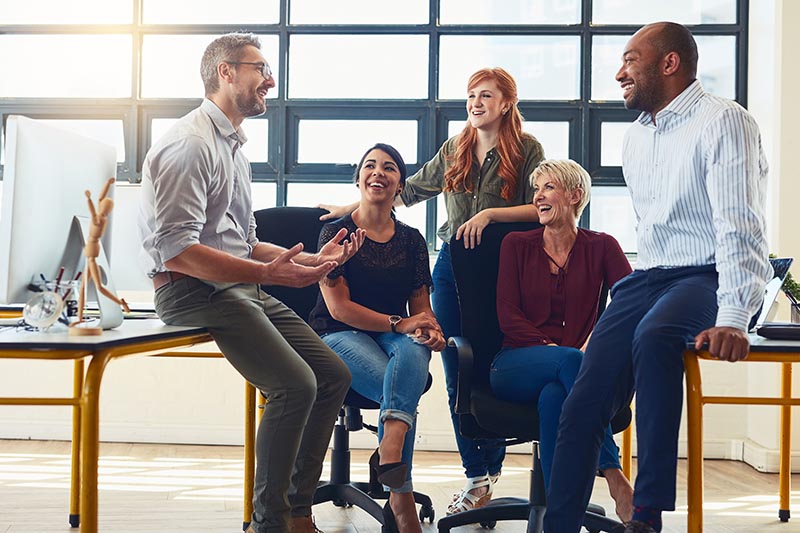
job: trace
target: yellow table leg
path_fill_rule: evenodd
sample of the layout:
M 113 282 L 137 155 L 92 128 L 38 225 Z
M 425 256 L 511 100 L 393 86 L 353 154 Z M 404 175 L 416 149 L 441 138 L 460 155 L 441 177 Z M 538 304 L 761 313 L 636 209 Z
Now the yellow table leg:
M 255 389 L 250 383 L 245 381 L 245 432 L 244 455 L 244 480 L 243 531 L 247 528 L 251 520 L 253 509 L 253 497 L 255 465 L 255 421 L 256 417 L 255 410 Z
M 623 473 L 630 481 L 632 478 L 632 424 L 622 432 L 622 437 L 621 456 L 622 460 L 621 463 Z
M 787 522 L 790 517 L 791 454 L 791 406 L 788 402 L 792 397 L 792 363 L 782 363 L 781 398 L 786 401 L 781 407 L 780 416 L 780 455 L 779 478 L 779 493 L 780 497 L 779 516 L 780 521 Z
M 70 502 L 69 511 L 69 523 L 71 527 L 76 528 L 80 525 L 79 495 L 80 493 L 80 459 L 81 437 L 81 409 L 80 404 L 75 404 L 72 409 L 72 431 L 71 464 Z M 73 398 L 80 398 L 83 390 L 84 366 L 84 359 L 79 359 L 74 361 L 73 376 Z
M 695 533 L 702 533 L 703 528 L 703 406 L 702 385 L 698 359 L 694 352 L 686 351 L 684 355 L 684 360 L 687 386 L 688 458 L 688 531 Z
M 98 533 L 98 470 L 99 448 L 99 399 L 101 382 L 104 370 L 110 358 L 109 352 L 100 352 L 92 357 L 85 378 L 83 395 L 81 405 L 81 440 L 80 455 L 81 477 L 80 505 L 81 519 L 81 533 Z

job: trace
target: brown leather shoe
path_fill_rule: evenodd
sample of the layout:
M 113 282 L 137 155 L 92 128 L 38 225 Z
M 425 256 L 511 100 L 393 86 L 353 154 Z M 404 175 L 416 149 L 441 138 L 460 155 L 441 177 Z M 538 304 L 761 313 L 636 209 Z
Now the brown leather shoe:
M 304 516 L 300 517 L 290 517 L 289 529 L 290 533 L 324 533 L 316 527 L 314 520 L 312 516 Z

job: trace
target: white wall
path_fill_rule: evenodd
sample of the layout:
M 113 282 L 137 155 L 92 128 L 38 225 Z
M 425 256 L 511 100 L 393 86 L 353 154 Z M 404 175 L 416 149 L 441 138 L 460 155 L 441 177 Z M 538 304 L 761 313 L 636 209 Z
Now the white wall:
M 226 444 L 241 444 L 243 423 L 242 380 L 224 360 L 138 358 L 114 362 L 108 367 L 103 387 L 101 436 L 102 440 Z M 793 175 L 800 166 L 800 153 L 792 143 L 799 112 L 793 99 L 800 76 L 791 61 L 790 51 L 800 49 L 800 34 L 794 29 L 800 21 L 800 3 L 789 0 L 763 0 L 751 13 L 749 106 L 759 122 L 772 171 L 770 197 L 770 241 L 775 252 L 800 258 L 800 236 L 795 230 L 795 199 L 800 197 L 800 181 Z M 705 408 L 705 457 L 746 459 L 754 466 L 774 472 L 777 467 L 778 409 L 769 407 L 711 406 Z M 135 253 L 135 213 L 139 188 L 132 186 L 118 187 L 112 268 L 118 288 L 140 290 L 149 288 L 149 283 L 139 271 Z M 0 361 L 0 391 L 7 396 L 51 394 L 56 390 L 68 395 L 71 385 L 71 367 L 69 363 Z M 765 396 L 778 394 L 778 367 L 761 364 L 728 364 L 702 363 L 705 393 L 718 395 L 746 393 Z M 70 410 L 64 407 L 0 407 L 0 438 L 70 439 Z M 434 356 L 431 369 L 435 384 L 420 403 L 418 449 L 454 450 L 440 359 Z M 376 444 L 370 435 L 356 435 L 353 439 L 355 446 L 372 447 Z M 800 451 L 800 430 L 795 429 L 793 448 Z M 681 429 L 681 449 L 685 451 L 685 429 Z M 796 470 L 800 470 L 800 457 L 795 457 Z

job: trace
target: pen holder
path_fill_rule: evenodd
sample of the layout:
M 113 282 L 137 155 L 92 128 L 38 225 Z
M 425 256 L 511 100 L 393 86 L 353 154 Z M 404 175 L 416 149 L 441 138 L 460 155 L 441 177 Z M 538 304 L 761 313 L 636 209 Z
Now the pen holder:
M 75 280 L 59 282 L 53 281 L 40 282 L 38 285 L 41 290 L 33 295 L 28 301 L 23 309 L 23 315 L 27 323 L 41 331 L 45 331 L 55 324 L 59 323 L 66 326 L 78 319 L 78 304 L 77 300 L 81 281 Z

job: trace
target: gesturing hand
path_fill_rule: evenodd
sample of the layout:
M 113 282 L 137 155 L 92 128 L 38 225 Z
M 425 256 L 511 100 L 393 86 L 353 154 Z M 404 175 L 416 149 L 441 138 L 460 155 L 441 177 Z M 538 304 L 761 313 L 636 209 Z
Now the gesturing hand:
M 339 265 L 343 264 L 353 256 L 360 248 L 363 244 L 366 235 L 366 231 L 360 228 L 351 234 L 348 240 L 343 240 L 347 235 L 347 228 L 341 228 L 334 237 L 323 246 L 315 256 L 314 263 L 319 264 L 329 261 L 334 261 Z
M 746 333 L 739 329 L 731 327 L 713 327 L 700 332 L 695 339 L 695 349 L 700 350 L 704 344 L 708 343 L 708 351 L 713 357 L 731 362 L 735 362 L 746 358 L 749 350 L 749 339 Z
M 303 250 L 303 244 L 300 243 L 280 254 L 271 261 L 263 264 L 264 274 L 261 284 L 277 285 L 300 288 L 308 286 L 318 282 L 337 266 L 337 261 L 324 261 L 314 266 L 307 266 L 297 263 L 292 259 Z

